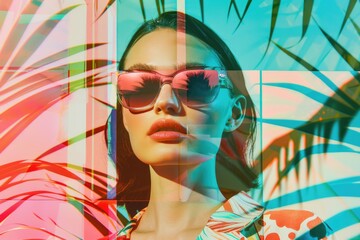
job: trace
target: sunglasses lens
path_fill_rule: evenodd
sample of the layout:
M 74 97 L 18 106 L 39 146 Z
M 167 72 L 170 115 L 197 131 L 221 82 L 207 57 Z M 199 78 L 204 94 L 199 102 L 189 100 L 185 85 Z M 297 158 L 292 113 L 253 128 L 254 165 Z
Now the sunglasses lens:
M 160 87 L 160 79 L 154 74 L 149 73 L 131 72 L 132 73 L 127 73 L 119 75 L 118 82 L 118 91 L 120 96 L 120 100 L 125 107 L 130 108 L 142 108 L 151 105 L 154 101 L 159 91 Z
M 218 93 L 220 88 L 219 83 L 218 72 L 215 70 L 190 70 L 179 73 L 174 79 L 173 82 L 173 88 L 176 89 L 178 94 L 182 101 L 188 106 L 199 106 L 210 103 L 215 99 Z
M 190 107 L 205 105 L 212 102 L 218 94 L 220 89 L 218 73 L 216 70 L 202 70 L 188 70 L 177 73 L 173 78 L 171 85 L 174 90 L 184 104 Z M 161 77 L 157 74 L 145 72 L 129 72 L 118 75 L 118 91 L 120 96 L 120 100 L 123 106 L 127 108 L 134 109 L 146 108 L 147 106 L 151 106 L 155 101 L 161 87 Z

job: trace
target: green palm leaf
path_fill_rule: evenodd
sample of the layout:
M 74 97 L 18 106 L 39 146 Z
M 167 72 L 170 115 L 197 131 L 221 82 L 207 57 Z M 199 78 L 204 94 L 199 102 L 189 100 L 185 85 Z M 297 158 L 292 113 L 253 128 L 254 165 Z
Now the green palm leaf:
M 342 90 L 338 91 L 338 87 L 328 78 L 325 75 L 318 71 L 319 70 L 303 59 L 284 48 L 274 42 L 275 45 L 286 54 L 304 67 L 318 77 L 331 89 L 335 92 L 337 92 L 337 95 L 344 100 L 344 103 L 349 105 L 350 106 L 354 109 L 356 109 L 359 105 L 359 104 L 346 94 L 341 91 Z
M 312 12 L 314 1 L 312 0 L 304 0 L 303 20 L 302 27 L 302 33 L 300 41 L 305 35 L 307 31 L 311 18 Z
M 333 47 L 346 62 L 351 66 L 353 70 L 358 71 L 360 70 L 360 62 L 351 54 L 343 47 L 337 42 L 329 35 L 319 26 L 319 27 L 321 31 Z
M 339 31 L 339 35 L 341 33 L 344 27 L 352 12 L 354 8 L 357 1 L 355 0 L 349 0 L 349 3 L 347 8 L 346 11 L 344 18 Z
M 146 12 L 143 0 L 139 0 L 141 10 L 143 18 L 144 23 L 145 22 L 147 18 L 146 17 Z

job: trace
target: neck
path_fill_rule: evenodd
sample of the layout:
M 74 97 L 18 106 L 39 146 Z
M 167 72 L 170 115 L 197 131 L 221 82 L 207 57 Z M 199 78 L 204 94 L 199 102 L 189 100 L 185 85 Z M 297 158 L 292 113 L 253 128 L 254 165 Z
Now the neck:
M 170 228 L 186 229 L 193 228 L 203 228 L 211 214 L 226 200 L 221 193 L 216 180 L 215 165 L 215 159 L 207 161 L 195 166 L 184 165 L 164 166 L 153 166 L 150 168 L 151 180 L 151 191 L 149 204 L 141 222 L 147 222 L 144 225 L 148 231 L 158 231 L 158 229 L 168 229 L 164 226 L 171 226 Z
M 170 203 L 180 203 L 182 204 L 195 202 L 199 203 L 203 201 L 207 202 L 216 201 L 222 201 L 224 200 L 217 183 L 215 169 L 215 160 L 209 160 L 195 166 L 189 165 L 152 166 L 150 169 L 151 181 L 151 189 L 150 202 L 159 201 Z

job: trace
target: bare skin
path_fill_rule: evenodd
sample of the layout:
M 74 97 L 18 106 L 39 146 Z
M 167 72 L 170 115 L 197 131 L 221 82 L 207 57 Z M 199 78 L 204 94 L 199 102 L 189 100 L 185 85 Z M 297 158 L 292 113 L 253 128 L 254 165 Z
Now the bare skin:
M 232 116 L 231 112 L 234 102 L 231 97 L 228 89 L 221 89 L 217 98 L 207 106 L 200 109 L 195 109 L 185 106 L 177 97 L 168 83 L 162 87 L 153 109 L 143 113 L 133 113 L 123 107 L 123 117 L 124 125 L 129 133 L 132 148 L 139 159 L 150 166 L 151 184 L 151 191 L 149 204 L 138 225 L 131 235 L 131 239 L 196 239 L 212 214 L 222 205 L 225 199 L 221 193 L 216 180 L 215 159 L 220 143 L 222 134 Z M 135 69 L 139 66 L 148 65 L 161 74 L 171 74 L 189 62 L 195 62 L 205 66 L 221 67 L 221 63 L 214 52 L 205 44 L 194 37 L 168 29 L 160 29 L 146 35 L 137 42 L 131 49 L 125 61 L 125 69 Z M 189 137 L 178 143 L 166 143 L 155 141 L 146 134 L 152 123 L 160 119 L 172 119 L 185 126 Z
M 182 170 L 181 179 L 175 182 L 164 177 L 156 172 L 157 171 L 151 168 L 151 194 L 149 204 L 140 222 L 138 227 L 132 234 L 132 239 L 195 239 L 200 233 L 206 224 L 211 215 L 217 208 L 221 206 L 224 199 L 219 189 L 206 189 L 206 193 L 202 194 L 194 190 L 200 186 L 189 188 L 189 184 L 182 181 L 188 181 L 193 175 L 199 177 L 195 170 L 187 169 Z M 175 165 L 172 170 L 171 167 L 167 167 L 159 171 L 178 171 Z M 210 161 L 203 164 L 209 165 Z M 184 186 L 186 183 L 187 187 Z

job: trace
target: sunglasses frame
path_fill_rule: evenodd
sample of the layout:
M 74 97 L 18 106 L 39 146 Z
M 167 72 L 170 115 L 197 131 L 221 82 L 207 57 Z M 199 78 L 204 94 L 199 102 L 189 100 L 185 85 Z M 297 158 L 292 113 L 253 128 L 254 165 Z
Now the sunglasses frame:
M 218 84 L 219 87 L 229 89 L 232 96 L 233 96 L 233 86 L 230 79 L 228 77 L 225 70 L 213 69 L 187 69 L 185 70 L 181 70 L 177 71 L 170 75 L 164 75 L 159 73 L 155 71 L 134 70 L 128 71 L 125 70 L 116 72 L 116 90 L 119 102 L 124 108 L 128 109 L 132 112 L 141 112 L 149 110 L 153 108 L 156 101 L 161 91 L 161 89 L 165 84 L 169 84 L 172 88 L 172 81 L 175 76 L 180 73 L 188 71 L 205 70 L 214 70 L 218 72 L 219 83 Z M 135 72 L 144 73 L 149 73 L 157 75 L 164 79 L 160 81 L 158 92 L 151 103 L 145 106 L 141 107 L 133 107 L 127 106 L 127 104 L 121 100 L 123 96 L 119 93 L 118 86 L 118 79 L 121 75 Z M 220 91 L 218 91 L 211 102 L 207 103 L 199 104 L 191 104 L 190 106 L 184 103 L 187 106 L 193 108 L 199 108 L 205 106 L 213 102 L 217 97 Z M 180 96 L 178 96 L 177 92 L 172 89 L 177 98 L 182 101 Z

